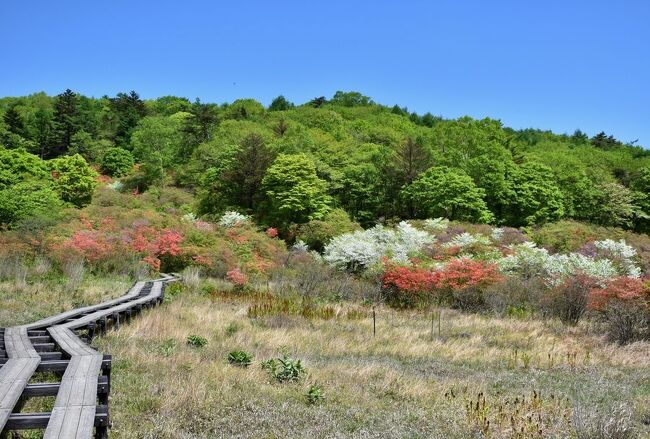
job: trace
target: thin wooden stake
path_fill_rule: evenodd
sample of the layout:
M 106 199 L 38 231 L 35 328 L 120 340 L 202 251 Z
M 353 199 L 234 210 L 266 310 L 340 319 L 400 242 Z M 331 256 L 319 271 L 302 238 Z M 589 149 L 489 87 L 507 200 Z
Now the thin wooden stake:
M 373 336 L 376 336 L 376 314 L 374 304 L 372 309 L 373 323 Z

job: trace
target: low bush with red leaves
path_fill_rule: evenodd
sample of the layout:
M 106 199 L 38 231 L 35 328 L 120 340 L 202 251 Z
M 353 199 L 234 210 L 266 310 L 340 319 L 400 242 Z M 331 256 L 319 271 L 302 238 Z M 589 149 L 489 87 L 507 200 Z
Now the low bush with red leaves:
M 436 271 L 416 266 L 402 266 L 391 264 L 387 265 L 382 276 L 382 283 L 388 305 L 400 308 L 406 308 L 428 303 L 432 301 L 444 302 L 461 309 L 477 308 L 483 304 L 483 289 L 503 280 L 496 265 L 482 261 L 477 261 L 467 258 L 453 260 Z
M 607 338 L 620 344 L 626 344 L 638 340 L 650 340 L 650 282 L 639 279 L 624 277 L 618 277 L 610 280 L 604 285 L 592 288 L 589 294 L 588 306 L 597 316 L 604 328 Z

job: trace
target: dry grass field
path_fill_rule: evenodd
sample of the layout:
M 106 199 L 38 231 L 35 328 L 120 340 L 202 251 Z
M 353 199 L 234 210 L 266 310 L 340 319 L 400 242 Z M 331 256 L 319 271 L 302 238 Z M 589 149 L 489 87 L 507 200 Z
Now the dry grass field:
M 388 438 L 569 438 L 650 437 L 650 344 L 638 343 L 623 347 L 607 344 L 599 336 L 589 335 L 584 327 L 569 329 L 558 323 L 529 320 L 499 319 L 444 310 L 439 333 L 436 319 L 432 338 L 430 313 L 378 309 L 376 337 L 369 317 L 349 319 L 346 314 L 327 320 L 278 315 L 251 319 L 247 316 L 249 303 L 244 299 L 210 298 L 196 294 L 185 294 L 97 341 L 100 349 L 115 356 L 111 408 L 114 422 L 113 437 L 124 438 Z M 302 361 L 307 373 L 304 379 L 293 383 L 278 383 L 260 366 L 260 362 L 284 353 Z M 228 364 L 227 355 L 232 350 L 244 350 L 255 357 L 247 369 Z M 314 385 L 321 387 L 324 398 L 315 404 L 308 404 L 306 393 Z M 189 334 L 203 337 L 209 342 L 203 347 L 191 347 L 186 341 Z
M 328 305 L 327 319 L 275 312 L 250 318 L 251 298 L 226 294 L 210 295 L 185 291 L 94 342 L 97 348 L 114 356 L 110 409 L 114 423 L 111 438 L 594 438 L 650 438 L 650 343 L 637 343 L 622 347 L 607 343 L 584 322 L 574 329 L 553 321 L 491 317 L 443 310 L 439 324 L 436 313 L 421 311 L 396 311 L 383 307 L 378 308 L 376 336 L 373 332 L 370 308 L 346 304 Z M 118 295 L 128 288 L 128 283 L 115 279 L 89 279 L 77 287 L 74 297 L 63 293 L 67 285 L 45 281 L 16 286 L 13 282 L 0 284 L 1 326 L 29 321 L 61 310 Z M 261 361 L 284 355 L 301 360 L 306 372 L 299 381 L 280 383 L 261 367 Z M 228 353 L 237 350 L 248 351 L 254 358 L 249 368 L 228 364 Z M 191 334 L 208 340 L 204 347 L 193 347 L 186 342 Z M 307 396 L 309 388 L 319 388 L 323 397 L 310 404 Z M 45 401 L 33 408 L 47 410 Z

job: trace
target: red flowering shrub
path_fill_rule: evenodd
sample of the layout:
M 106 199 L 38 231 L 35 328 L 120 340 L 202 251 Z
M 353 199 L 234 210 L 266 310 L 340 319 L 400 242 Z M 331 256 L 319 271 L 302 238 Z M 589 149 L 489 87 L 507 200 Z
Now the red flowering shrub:
M 496 264 L 465 258 L 455 259 L 448 263 L 439 273 L 439 277 L 436 285 L 438 289 L 449 289 L 457 291 L 472 287 L 481 287 L 490 285 L 501 281 L 503 278 L 499 272 Z
M 438 280 L 437 274 L 427 269 L 413 267 L 393 265 L 388 265 L 382 276 L 382 283 L 385 288 L 393 286 L 404 292 L 415 293 L 421 293 L 431 291 L 436 287 Z
M 248 282 L 248 278 L 245 274 L 241 272 L 239 268 L 234 268 L 229 270 L 226 275 L 226 279 L 231 282 L 234 286 L 235 290 L 239 290 L 239 291 L 243 290 Z
M 387 304 L 396 308 L 410 308 L 430 302 L 433 298 L 433 290 L 435 287 L 437 278 L 436 274 L 427 269 L 415 267 L 400 266 L 389 263 L 386 267 L 382 276 L 382 291 Z
M 618 277 L 610 280 L 602 287 L 593 288 L 590 292 L 588 306 L 590 310 L 599 311 L 604 311 L 613 301 L 628 303 L 632 304 L 633 306 L 646 307 L 650 306 L 650 290 L 647 284 L 639 279 L 627 277 Z
M 485 304 L 484 289 L 489 286 L 501 282 L 503 278 L 495 264 L 475 260 L 467 258 L 462 258 L 453 260 L 447 264 L 438 273 L 437 287 L 441 301 L 447 303 L 453 307 L 464 310 L 479 310 L 484 308 Z
M 270 238 L 276 238 L 278 235 L 278 230 L 277 228 L 269 227 L 266 231 L 266 235 Z
M 453 260 L 438 271 L 433 271 L 415 266 L 410 267 L 391 264 L 387 265 L 382 276 L 382 283 L 386 300 L 389 305 L 401 308 L 417 306 L 417 304 L 430 302 L 434 298 L 462 309 L 468 309 L 483 304 L 482 293 L 483 288 L 501 281 L 503 277 L 498 273 L 497 265 L 465 258 Z
M 595 312 L 598 318 L 603 325 L 608 339 L 624 344 L 637 340 L 650 339 L 650 283 L 637 279 L 626 277 L 618 277 L 610 280 L 603 286 L 598 286 L 590 289 L 588 305 L 589 309 Z

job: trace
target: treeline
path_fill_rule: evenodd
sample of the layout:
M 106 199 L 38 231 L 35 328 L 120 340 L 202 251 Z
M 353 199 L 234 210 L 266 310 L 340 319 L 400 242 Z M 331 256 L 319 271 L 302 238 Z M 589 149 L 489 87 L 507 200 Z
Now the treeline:
M 267 107 L 250 98 L 219 105 L 170 96 L 145 101 L 133 92 L 91 99 L 68 90 L 54 97 L 39 93 L 24 97 L 0 98 L 0 143 L 5 150 L 0 156 L 0 196 L 21 203 L 14 190 L 18 183 L 60 185 L 61 174 L 46 163 L 65 156 L 81 157 L 105 174 L 120 178 L 125 189 L 142 191 L 168 183 L 187 188 L 197 193 L 197 213 L 209 215 L 233 209 L 255 216 L 259 222 L 289 231 L 293 225 L 347 216 L 364 226 L 398 219 L 440 217 L 513 226 L 526 226 L 567 218 L 647 232 L 650 228 L 650 151 L 600 133 L 591 138 L 578 130 L 571 136 L 533 129 L 513 130 L 492 119 L 477 120 L 467 117 L 452 120 L 409 112 L 407 108 L 381 106 L 358 92 L 338 92 L 330 99 L 320 97 L 298 106 L 279 96 Z M 20 162 L 34 163 L 29 153 L 44 159 L 50 176 L 32 175 Z M 83 197 L 76 196 L 75 205 L 83 205 Z M 8 213 L 0 221 L 11 224 Z

